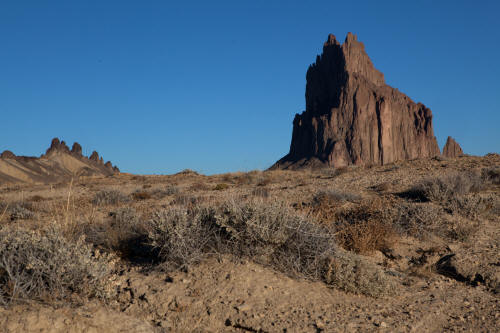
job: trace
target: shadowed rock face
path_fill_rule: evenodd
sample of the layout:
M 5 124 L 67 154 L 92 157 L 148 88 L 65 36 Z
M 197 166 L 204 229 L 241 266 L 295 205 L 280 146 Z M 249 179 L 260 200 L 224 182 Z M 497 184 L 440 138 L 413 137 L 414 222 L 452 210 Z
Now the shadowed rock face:
M 46 154 L 47 155 L 48 155 L 52 152 L 57 151 L 62 151 L 66 153 L 68 153 L 70 152 L 69 148 L 64 141 L 61 142 L 58 138 L 54 138 L 51 142 L 51 146 L 47 149 Z
M 464 155 L 464 154 L 461 147 L 460 146 L 452 137 L 448 136 L 446 143 L 443 149 L 442 155 L 449 158 L 455 158 Z
M 82 148 L 80 144 L 76 142 L 75 142 L 72 147 L 71 152 L 76 155 L 78 156 L 82 156 Z
M 323 52 L 309 68 L 306 77 L 306 110 L 301 114 L 297 114 L 293 122 L 293 131 L 290 152 L 273 166 L 273 168 L 297 168 L 301 166 L 318 164 L 324 166 L 342 167 L 353 164 L 360 165 L 386 164 L 399 160 L 431 157 L 441 154 L 433 131 L 431 110 L 420 103 L 414 103 L 408 96 L 385 84 L 384 75 L 375 68 L 365 51 L 363 43 L 357 41 L 357 37 L 349 32 L 344 43 L 340 44 L 331 33 L 323 48 Z

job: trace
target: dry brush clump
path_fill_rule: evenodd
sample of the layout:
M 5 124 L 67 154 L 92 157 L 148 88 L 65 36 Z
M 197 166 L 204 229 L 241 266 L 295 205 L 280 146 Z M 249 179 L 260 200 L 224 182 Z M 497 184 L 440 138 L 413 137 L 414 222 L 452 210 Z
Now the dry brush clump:
M 393 211 L 385 202 L 378 200 L 373 200 L 359 204 L 343 208 L 336 212 L 334 221 L 333 222 L 337 229 L 336 238 L 339 245 L 348 250 L 363 254 L 368 254 L 374 251 L 382 251 L 393 247 L 397 240 L 397 232 L 393 224 Z
M 404 198 L 415 199 L 423 203 L 407 203 L 399 206 L 399 214 L 396 220 L 397 225 L 411 234 L 423 236 L 431 232 L 439 236 L 453 240 L 466 241 L 477 231 L 479 216 L 487 217 L 498 211 L 498 196 L 494 193 L 480 193 L 488 183 L 494 184 L 496 177 L 495 168 L 490 168 L 477 172 L 472 172 L 453 173 L 439 177 L 426 179 L 413 186 L 407 191 L 401 194 Z
M 324 280 L 327 284 L 331 284 L 338 288 L 355 293 L 376 297 L 393 294 L 396 286 L 393 280 L 381 268 L 362 257 L 349 252 L 337 251 L 336 255 L 328 258 L 325 264 Z
M 313 223 L 296 214 L 281 202 L 250 201 L 246 202 L 237 202 L 229 200 L 216 207 L 175 207 L 171 209 L 158 211 L 150 222 L 149 238 L 157 250 L 163 263 L 162 267 L 168 270 L 177 269 L 185 269 L 209 256 L 227 254 L 247 258 L 261 264 L 268 265 L 288 275 L 323 281 L 337 286 L 348 291 L 376 296 L 389 293 L 391 288 L 390 279 L 377 267 L 364 261 L 357 255 L 338 249 L 335 242 L 335 233 L 333 229 L 326 226 Z M 367 275 L 356 279 L 348 283 L 343 280 L 352 280 L 353 275 Z M 331 261 L 344 263 L 339 267 L 331 265 Z M 344 272 L 348 269 L 353 269 L 350 273 Z
M 152 246 L 156 249 L 162 262 L 161 267 L 168 271 L 188 268 L 190 265 L 198 263 L 210 253 L 215 252 L 212 248 L 217 246 L 217 237 L 214 222 L 210 223 L 211 211 L 197 206 L 190 208 L 179 206 L 175 206 L 169 209 L 164 209 L 154 212 L 152 219 L 149 222 L 149 232 L 148 236 Z
M 146 191 L 136 190 L 138 191 L 133 192 L 131 195 L 134 200 L 139 201 L 151 199 L 152 197 L 151 193 L 150 193 Z
M 445 202 L 460 195 L 465 195 L 471 192 L 478 192 L 483 188 L 484 184 L 483 178 L 479 174 L 472 172 L 463 172 L 450 174 L 439 177 L 426 179 L 413 186 L 407 191 L 402 193 L 402 196 L 424 202 L 432 201 L 437 202 Z
M 10 215 L 10 220 L 12 221 L 21 220 L 34 219 L 36 216 L 34 212 L 33 211 L 33 206 L 31 203 L 22 201 L 24 202 L 15 202 L 10 204 L 7 211 Z
M 500 185 L 500 166 L 493 166 L 495 167 L 484 168 L 482 171 L 482 176 L 484 180 L 491 183 L 495 185 Z
M 443 222 L 443 218 L 444 211 L 441 206 L 430 203 L 422 203 L 404 202 L 396 204 L 395 214 L 393 219 L 396 230 L 403 235 L 415 237 L 421 239 L 425 239 L 432 233 L 436 234 L 441 227 Z
M 141 220 L 141 216 L 137 213 L 135 209 L 130 207 L 123 207 L 109 213 L 109 219 L 102 220 L 97 222 L 85 225 L 83 229 L 87 242 L 109 251 L 115 251 L 120 257 L 128 259 L 139 257 L 144 257 L 150 255 L 149 250 L 146 244 L 149 240 L 146 238 L 148 233 L 145 223 Z
M 89 297 L 105 297 L 105 290 L 104 281 L 109 271 L 106 262 L 94 258 L 90 247 L 81 239 L 76 242 L 70 242 L 65 239 L 59 229 L 55 227 L 51 227 L 39 232 L 7 227 L 0 230 L 0 303 L 6 304 L 18 301 L 51 299 L 49 298 L 62 299 L 74 293 Z
M 123 193 L 117 190 L 101 190 L 95 194 L 92 203 L 99 206 L 102 205 L 117 205 L 121 203 L 126 203 L 130 201 L 129 197 Z
M 157 199 L 162 199 L 168 196 L 177 195 L 180 191 L 178 187 L 173 185 L 169 185 L 164 188 L 157 188 L 152 190 L 151 193 L 152 196 Z

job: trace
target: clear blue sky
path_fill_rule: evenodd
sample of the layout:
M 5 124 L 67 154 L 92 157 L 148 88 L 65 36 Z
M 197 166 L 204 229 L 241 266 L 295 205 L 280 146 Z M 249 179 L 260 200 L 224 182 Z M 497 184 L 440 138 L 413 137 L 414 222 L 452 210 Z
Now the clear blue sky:
M 388 83 L 431 108 L 434 115 L 434 130 L 441 148 L 448 135 L 455 137 L 466 153 L 478 155 L 500 151 L 500 1 L 215 1 L 111 1 L 101 0 L 49 1 L 0 0 L 0 109 L 1 115 L 0 150 L 9 149 L 20 155 L 41 155 L 55 135 L 71 144 L 78 140 L 87 155 L 94 149 L 128 173 L 171 173 L 188 168 L 208 174 L 266 168 L 288 152 L 294 114 L 304 110 L 305 75 L 309 64 L 313 62 L 329 32 L 342 41 L 349 30 L 357 34 L 377 68 L 383 72 Z

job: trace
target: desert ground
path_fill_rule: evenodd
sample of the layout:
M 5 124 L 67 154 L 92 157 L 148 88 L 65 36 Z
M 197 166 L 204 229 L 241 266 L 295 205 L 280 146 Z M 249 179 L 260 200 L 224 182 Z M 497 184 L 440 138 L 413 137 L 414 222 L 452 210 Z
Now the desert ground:
M 496 332 L 500 326 L 500 154 L 489 154 L 483 157 L 464 156 L 455 159 L 437 158 L 398 162 L 381 166 L 293 171 L 282 170 L 241 172 L 207 176 L 188 170 L 172 175 L 135 175 L 123 173 L 102 177 L 80 177 L 53 184 L 5 184 L 0 186 L 0 332 Z

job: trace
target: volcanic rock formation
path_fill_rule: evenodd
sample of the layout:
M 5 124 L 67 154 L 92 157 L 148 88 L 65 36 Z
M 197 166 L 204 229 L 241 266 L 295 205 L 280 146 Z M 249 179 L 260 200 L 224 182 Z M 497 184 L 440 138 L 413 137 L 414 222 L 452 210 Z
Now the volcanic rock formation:
M 461 147 L 460 146 L 452 137 L 448 136 L 446 143 L 443 149 L 442 155 L 445 157 L 450 158 L 455 158 L 464 155 L 464 154 Z
M 355 36 L 349 32 L 342 46 L 331 33 L 323 47 L 323 52 L 309 68 L 306 77 L 306 110 L 301 114 L 297 114 L 293 122 L 293 134 L 289 153 L 276 163 L 272 168 L 298 168 L 306 166 L 320 166 L 341 167 L 349 165 L 376 165 L 385 164 L 400 160 L 438 156 L 440 152 L 433 130 L 431 110 L 420 103 L 416 103 L 404 94 L 385 84 L 384 75 L 375 68 L 365 51 L 363 43 L 359 42 Z
M 16 183 L 20 182 L 31 183 L 51 183 L 82 176 L 107 176 L 115 173 L 119 173 L 119 169 L 110 162 L 105 163 L 95 150 L 89 158 L 83 155 L 81 145 L 76 142 L 73 145 L 71 151 L 64 141 L 54 138 L 51 143 L 45 154 L 40 157 L 17 156 L 12 152 L 7 150 L 0 154 L 0 183 Z

